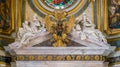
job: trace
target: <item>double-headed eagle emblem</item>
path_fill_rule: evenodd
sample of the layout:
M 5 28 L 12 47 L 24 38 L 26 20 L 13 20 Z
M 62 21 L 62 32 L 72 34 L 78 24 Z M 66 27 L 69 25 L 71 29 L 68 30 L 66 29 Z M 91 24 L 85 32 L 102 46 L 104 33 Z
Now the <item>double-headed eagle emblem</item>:
M 54 15 L 46 15 L 45 20 L 45 24 L 47 29 L 52 35 L 52 40 L 51 38 L 52 44 L 54 47 L 63 47 L 67 46 L 68 41 L 69 43 L 68 36 L 69 34 L 72 30 L 75 25 L 75 19 L 74 15 L 73 15 L 68 18 L 67 16 L 68 16 L 67 12 L 66 12 L 62 10 L 58 11 L 56 11 L 52 14 Z

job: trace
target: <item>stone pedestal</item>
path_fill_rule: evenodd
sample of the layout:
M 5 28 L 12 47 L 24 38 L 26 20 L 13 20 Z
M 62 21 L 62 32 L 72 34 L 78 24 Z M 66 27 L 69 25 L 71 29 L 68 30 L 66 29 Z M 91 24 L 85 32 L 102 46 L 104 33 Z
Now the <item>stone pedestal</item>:
M 107 67 L 109 66 L 104 66 L 104 63 L 101 61 L 17 61 L 16 63 L 17 67 Z
M 105 56 L 107 56 L 110 52 L 114 50 L 114 47 L 29 47 L 20 49 L 12 50 L 11 50 L 14 57 L 15 63 L 14 65 L 13 63 L 13 67 L 40 67 L 108 67 L 108 63 L 105 62 Z

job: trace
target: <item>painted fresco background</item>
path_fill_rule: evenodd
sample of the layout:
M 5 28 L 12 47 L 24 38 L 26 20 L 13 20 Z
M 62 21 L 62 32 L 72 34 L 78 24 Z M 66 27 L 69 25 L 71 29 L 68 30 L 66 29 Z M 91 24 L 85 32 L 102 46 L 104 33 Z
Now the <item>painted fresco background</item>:
M 9 0 L 0 0 L 0 28 L 1 30 L 5 30 L 9 29 L 10 25 L 10 6 L 11 2 L 10 4 L 11 1 Z
M 109 11 L 108 9 L 109 13 L 109 19 L 108 17 L 109 23 L 109 27 L 112 29 L 120 29 L 120 0 L 109 0 L 108 3 Z

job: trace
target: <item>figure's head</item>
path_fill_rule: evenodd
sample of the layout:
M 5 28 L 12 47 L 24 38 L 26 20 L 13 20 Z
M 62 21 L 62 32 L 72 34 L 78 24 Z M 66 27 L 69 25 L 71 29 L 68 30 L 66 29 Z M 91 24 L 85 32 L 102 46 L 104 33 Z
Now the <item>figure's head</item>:
M 82 19 L 84 20 L 82 21 L 87 21 L 87 17 L 86 13 L 84 13 Z

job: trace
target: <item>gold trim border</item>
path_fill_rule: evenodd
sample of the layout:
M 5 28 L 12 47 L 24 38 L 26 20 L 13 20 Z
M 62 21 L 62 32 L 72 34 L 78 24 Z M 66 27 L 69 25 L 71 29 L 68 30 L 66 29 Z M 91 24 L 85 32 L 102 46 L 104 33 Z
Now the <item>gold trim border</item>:
M 97 55 L 18 55 L 20 56 L 16 56 L 12 57 L 14 61 L 105 61 L 106 57 L 105 56 Z
M 101 6 L 100 2 L 101 4 L 100 0 L 96 0 L 97 4 L 97 26 L 98 24 L 97 29 L 100 30 L 101 30 L 101 8 L 100 10 Z
M 26 3 L 27 1 L 26 0 L 22 0 L 18 0 L 18 11 L 17 16 L 18 14 L 18 21 L 17 19 L 18 25 L 18 31 L 21 26 L 22 22 L 22 7 L 25 7 L 24 8 L 24 12 L 23 10 L 24 14 L 24 19 L 26 19 Z M 22 4 L 23 1 L 24 1 L 24 6 Z
M 18 24 L 18 30 L 21 26 L 21 19 L 22 7 L 22 0 L 18 0 L 18 22 L 17 20 Z

